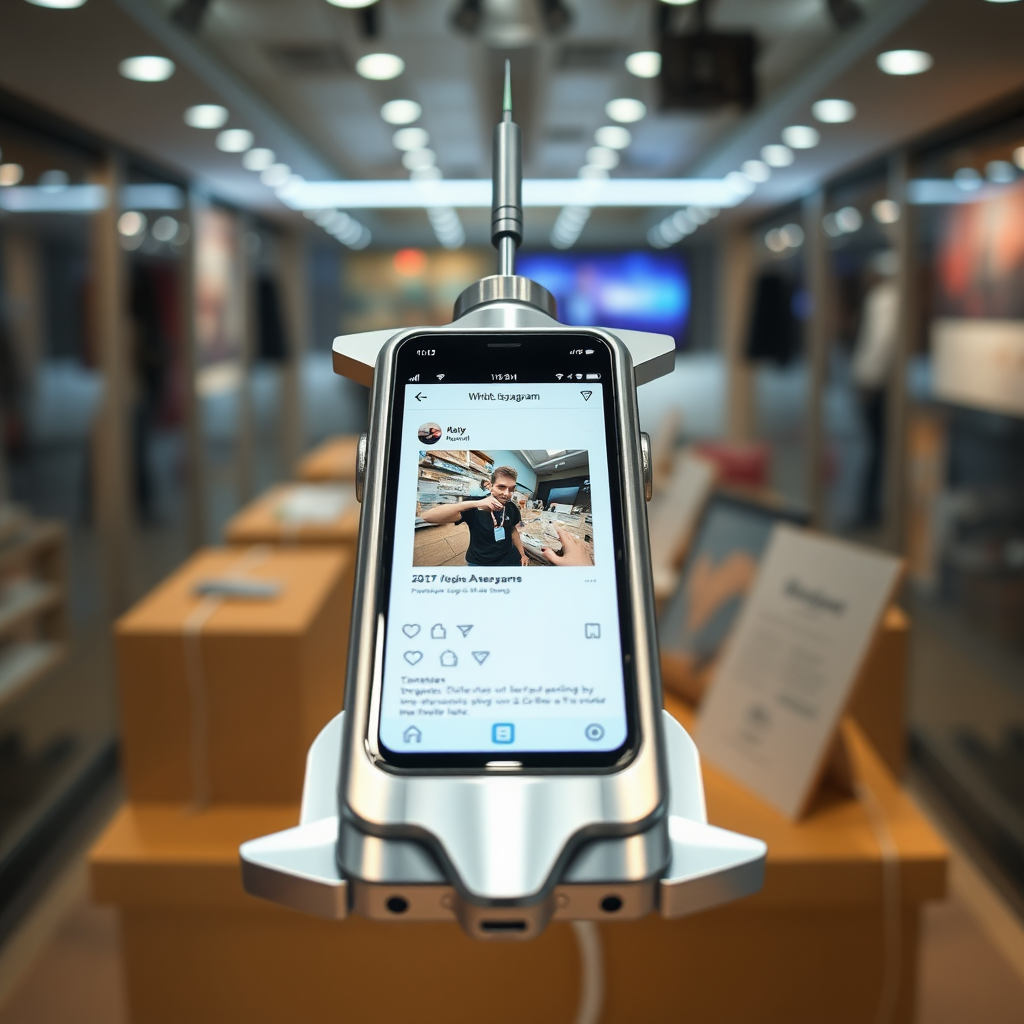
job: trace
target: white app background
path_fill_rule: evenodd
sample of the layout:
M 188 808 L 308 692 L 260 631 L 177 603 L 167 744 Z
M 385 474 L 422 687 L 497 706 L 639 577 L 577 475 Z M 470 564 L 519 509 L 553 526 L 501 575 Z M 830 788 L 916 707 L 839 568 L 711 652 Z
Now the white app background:
M 619 748 L 627 736 L 602 389 L 600 382 L 580 384 L 418 384 L 406 386 L 392 577 L 381 700 L 380 738 L 389 749 L 408 753 L 493 751 L 497 760 L 516 751 L 605 751 Z M 419 459 L 428 448 L 417 438 L 417 428 L 430 421 L 443 429 L 435 450 L 467 448 L 478 450 L 588 450 L 594 556 L 594 566 L 413 566 L 413 557 Z

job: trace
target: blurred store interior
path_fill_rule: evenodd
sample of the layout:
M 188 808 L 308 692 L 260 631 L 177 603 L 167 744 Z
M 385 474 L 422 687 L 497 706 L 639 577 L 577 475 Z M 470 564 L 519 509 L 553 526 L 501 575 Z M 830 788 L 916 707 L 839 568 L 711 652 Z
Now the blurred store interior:
M 254 1006 L 287 1007 L 288 977 L 250 962 L 264 981 L 244 998 L 245 964 L 190 954 L 188 914 L 205 914 L 208 942 L 231 946 L 230 912 L 260 929 L 299 928 L 289 916 L 260 915 L 240 904 L 146 903 L 145 883 L 111 882 L 117 857 L 162 864 L 178 847 L 143 855 L 145 810 L 189 801 L 129 757 L 142 689 L 163 686 L 183 630 L 154 604 L 197 560 L 253 543 L 320 554 L 347 616 L 356 539 L 355 437 L 366 429 L 369 390 L 332 372 L 331 343 L 338 334 L 450 322 L 457 295 L 497 266 L 489 235 L 491 131 L 500 113 L 506 59 L 525 147 L 525 234 L 516 269 L 552 291 L 563 323 L 654 331 L 676 339 L 676 371 L 639 389 L 640 426 L 653 437 L 655 478 L 650 524 L 664 658 L 677 640 L 706 686 L 732 618 L 691 647 L 678 638 L 693 545 L 713 533 L 712 515 L 743 515 L 753 574 L 771 527 L 789 521 L 903 560 L 903 579 L 887 620 L 886 721 L 861 723 L 901 799 L 943 850 L 926 885 L 903 863 L 904 901 L 896 968 L 881 902 L 852 887 L 847 926 L 820 913 L 821 958 L 764 983 L 763 1021 L 1024 1021 L 1024 29 L 1024 3 L 1013 0 L 3 0 L 0 22 L 0 1023 L 238 1021 Z M 634 1004 L 620 924 L 604 924 L 604 1008 L 575 1018 L 578 974 L 569 925 L 552 926 L 549 953 L 572 966 L 563 986 L 547 973 L 494 1008 L 485 986 L 440 1002 L 426 979 L 422 1020 L 684 1020 L 689 986 L 743 987 L 745 971 L 709 954 L 695 979 L 686 962 L 715 927 L 764 927 L 773 902 L 742 918 L 740 904 L 656 933 L 669 988 Z M 495 985 L 517 990 L 533 969 L 519 947 L 488 946 L 486 956 L 450 940 Z M 413 962 L 432 941 L 426 925 L 395 925 L 396 934 L 349 939 Z M 361 982 L 344 964 L 347 921 L 330 937 L 342 993 Z M 378 1019 L 409 1019 L 405 996 L 382 991 Z M 692 703 L 701 693 L 666 670 L 666 692 Z M 573 477 L 563 511 L 585 530 L 586 522 Z M 299 796 L 283 789 L 267 800 L 286 821 Z M 209 1003 L 184 1012 L 168 994 L 179 987 Z M 348 619 L 333 666 L 340 709 Z M 210 858 L 227 877 L 236 868 L 230 843 Z M 869 832 L 860 851 L 878 872 L 884 860 Z M 261 794 L 242 794 L 231 807 L 260 806 Z M 336 1007 L 300 1004 L 339 1020 Z M 352 1004 L 373 1013 L 372 991 Z M 855 854 L 829 846 L 834 864 Z

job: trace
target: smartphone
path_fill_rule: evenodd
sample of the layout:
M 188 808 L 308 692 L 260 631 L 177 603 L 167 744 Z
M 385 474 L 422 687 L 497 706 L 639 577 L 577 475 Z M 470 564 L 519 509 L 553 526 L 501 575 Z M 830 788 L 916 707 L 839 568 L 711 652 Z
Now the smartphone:
M 638 554 L 627 546 L 622 424 L 613 350 L 599 335 L 560 333 L 412 335 L 400 343 L 392 356 L 377 600 L 377 647 L 366 738 L 367 751 L 379 766 L 393 770 L 615 771 L 627 764 L 638 750 L 637 668 L 628 562 Z

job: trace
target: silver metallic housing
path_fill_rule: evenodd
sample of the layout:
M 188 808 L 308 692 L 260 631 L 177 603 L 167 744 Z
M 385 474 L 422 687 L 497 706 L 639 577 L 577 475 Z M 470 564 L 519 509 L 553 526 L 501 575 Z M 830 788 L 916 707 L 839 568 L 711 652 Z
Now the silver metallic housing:
M 649 555 L 634 373 L 629 351 L 611 331 L 562 326 L 536 308 L 517 303 L 492 303 L 476 308 L 449 327 L 403 330 L 383 345 L 376 362 L 368 441 L 348 674 L 341 777 L 339 863 L 344 874 L 357 879 L 364 868 L 363 842 L 346 835 L 346 829 L 377 839 L 413 841 L 427 849 L 459 895 L 464 916 L 472 917 L 476 908 L 515 908 L 519 919 L 529 907 L 538 925 L 551 914 L 550 899 L 561 872 L 587 841 L 631 836 L 666 828 L 667 778 L 660 739 L 661 692 L 655 635 L 653 599 L 648 579 Z M 622 476 L 625 576 L 630 591 L 637 681 L 637 748 L 631 760 L 616 771 L 583 773 L 424 774 L 395 772 L 384 765 L 375 744 L 383 621 L 378 612 L 378 594 L 393 402 L 390 385 L 396 349 L 408 338 L 462 333 L 506 336 L 510 333 L 588 335 L 605 340 L 612 354 Z M 664 852 L 649 865 L 652 879 L 666 867 L 667 847 L 663 835 L 654 842 Z

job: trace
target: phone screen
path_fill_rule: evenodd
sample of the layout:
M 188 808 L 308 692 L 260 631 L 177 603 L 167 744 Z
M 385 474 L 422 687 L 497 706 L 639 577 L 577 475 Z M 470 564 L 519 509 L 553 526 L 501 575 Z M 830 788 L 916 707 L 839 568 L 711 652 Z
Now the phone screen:
M 611 352 L 603 341 L 583 335 L 434 336 L 404 341 L 396 356 L 385 517 L 382 599 L 384 635 L 371 728 L 384 761 L 406 767 L 609 767 L 622 761 L 635 748 L 634 665 L 625 575 L 621 490 Z

